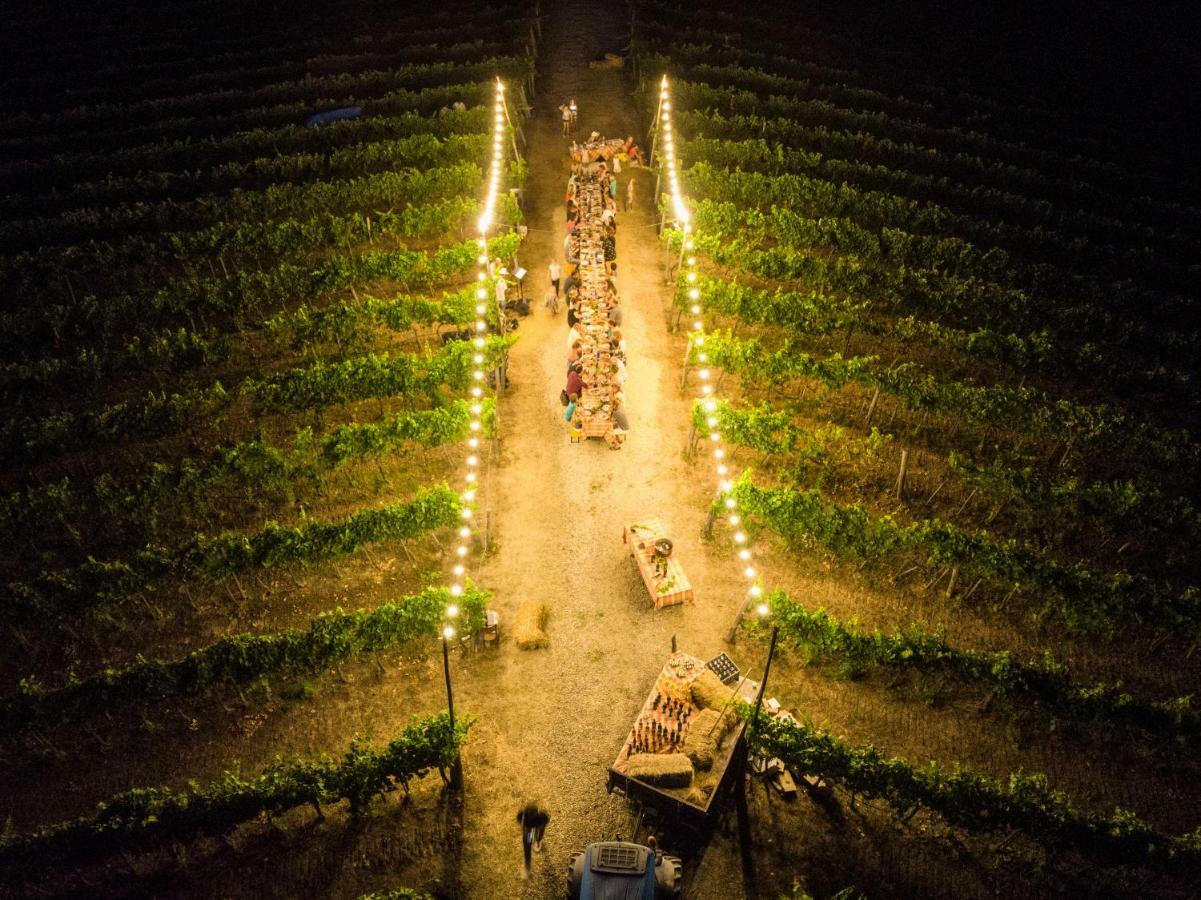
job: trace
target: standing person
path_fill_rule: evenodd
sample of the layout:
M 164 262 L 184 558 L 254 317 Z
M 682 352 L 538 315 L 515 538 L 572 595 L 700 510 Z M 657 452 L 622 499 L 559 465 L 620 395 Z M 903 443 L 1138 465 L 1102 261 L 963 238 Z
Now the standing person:
M 560 286 L 561 268 L 557 261 L 552 261 L 549 266 L 549 276 L 551 284 L 554 289 L 556 300 L 560 295 Z
M 630 211 L 635 202 L 635 192 L 636 194 L 635 179 L 632 172 L 627 184 L 625 211 Z
M 508 284 L 506 279 L 507 269 L 501 268 L 499 276 L 496 281 L 495 294 L 498 309 L 503 312 L 506 307 L 506 303 Z
M 562 126 L 562 132 L 563 136 L 569 136 L 572 122 L 572 114 L 570 109 L 567 104 L 562 104 L 559 108 L 561 114 Z
M 574 132 L 578 119 L 578 108 L 576 100 L 573 96 L 569 102 L 568 107 L 570 116 L 569 125 L 572 132 Z
M 615 174 L 610 174 L 608 185 L 610 197 L 615 201 L 616 201 L 618 194 L 618 181 Z
M 571 364 L 568 372 L 565 389 L 569 397 L 573 395 L 578 396 L 583 393 L 584 384 L 581 373 L 582 368 L 578 362 Z
M 536 850 L 540 852 L 543 838 L 550 817 L 541 804 L 535 801 L 526 802 L 519 810 L 516 819 L 522 830 L 522 838 L 524 865 L 524 876 L 528 877 L 532 862 L 531 851 Z

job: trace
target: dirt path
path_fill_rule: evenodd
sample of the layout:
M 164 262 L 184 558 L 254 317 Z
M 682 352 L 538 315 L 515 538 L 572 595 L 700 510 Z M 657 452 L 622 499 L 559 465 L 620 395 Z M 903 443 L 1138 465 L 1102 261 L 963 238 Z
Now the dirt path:
M 523 598 L 541 595 L 552 607 L 549 650 L 524 654 L 508 640 L 495 660 L 467 657 L 456 664 L 456 702 L 480 718 L 467 753 L 463 859 L 446 876 L 472 898 L 561 895 L 567 854 L 591 841 L 630 831 L 625 805 L 605 792 L 605 775 L 676 634 L 682 647 L 703 657 L 722 650 L 721 637 L 737 606 L 740 586 L 731 566 L 712 561 L 699 544 L 705 497 L 712 489 L 680 458 L 688 430 L 689 399 L 679 395 L 677 382 L 683 339 L 667 334 L 665 308 L 671 289 L 663 283 L 664 256 L 653 231 L 651 174 L 627 168 L 619 178 L 623 197 L 628 177 L 638 178 L 636 211 L 618 216 L 619 285 L 629 357 L 626 396 L 632 432 L 624 449 L 613 453 L 600 440 L 570 445 L 558 398 L 566 373 L 565 316 L 541 310 L 551 258 L 562 260 L 563 194 L 569 170 L 567 142 L 560 134 L 556 106 L 572 95 L 580 102 L 580 133 L 640 134 L 640 118 L 619 70 L 587 67 L 587 61 L 624 44 L 624 7 L 568 2 L 547 6 L 535 114 L 528 122 L 526 210 L 530 233 L 520 256 L 537 312 L 523 323 L 510 366 L 511 388 L 502 405 L 502 455 L 491 469 L 486 501 L 501 548 L 481 570 L 480 582 L 494 591 L 502 619 L 508 621 Z M 668 522 L 680 556 L 696 588 L 697 603 L 655 612 L 620 538 L 623 524 L 651 515 Z M 514 817 L 520 797 L 545 801 L 553 816 L 544 851 L 522 893 L 519 836 Z M 714 846 L 699 877 L 717 879 L 697 896 L 739 897 L 720 861 L 733 850 Z

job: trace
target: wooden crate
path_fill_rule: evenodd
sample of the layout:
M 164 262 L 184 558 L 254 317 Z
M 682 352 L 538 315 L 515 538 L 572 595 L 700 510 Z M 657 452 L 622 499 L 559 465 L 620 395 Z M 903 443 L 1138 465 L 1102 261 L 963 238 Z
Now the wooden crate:
M 656 608 L 693 601 L 694 597 L 690 583 L 675 553 L 668 558 L 666 572 L 662 578 L 655 573 L 653 544 L 656 540 L 667 536 L 667 530 L 661 521 L 652 519 L 625 526 L 623 530 L 623 540 L 637 564 L 653 603 Z

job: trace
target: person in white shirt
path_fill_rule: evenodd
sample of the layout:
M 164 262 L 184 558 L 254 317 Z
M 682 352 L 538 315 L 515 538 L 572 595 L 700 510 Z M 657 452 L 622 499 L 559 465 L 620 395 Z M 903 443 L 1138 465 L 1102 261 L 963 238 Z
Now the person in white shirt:
M 507 288 L 507 281 L 504 275 L 507 274 L 505 269 L 501 269 L 501 275 L 497 279 L 495 289 L 497 306 L 500 310 L 504 310 L 506 304 Z
M 576 342 L 583 343 L 585 335 L 585 330 L 581 324 L 577 322 L 569 329 L 567 343 L 569 351 Z
M 561 269 L 557 261 L 552 261 L 549 265 L 549 277 L 555 293 L 555 297 L 558 298 L 560 291 L 560 285 Z
M 603 225 L 608 225 L 615 217 L 615 210 L 612 208 L 607 206 L 601 213 L 601 221 Z

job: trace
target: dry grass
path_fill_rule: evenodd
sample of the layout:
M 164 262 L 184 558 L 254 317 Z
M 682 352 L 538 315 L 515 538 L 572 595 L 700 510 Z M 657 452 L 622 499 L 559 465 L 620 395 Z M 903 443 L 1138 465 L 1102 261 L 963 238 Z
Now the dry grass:
M 693 703 L 702 710 L 722 710 L 727 708 L 734 694 L 733 690 L 721 682 L 717 675 L 707 669 L 691 683 L 691 698 Z
M 520 649 L 528 650 L 543 649 L 549 646 L 549 638 L 545 631 L 549 615 L 548 607 L 544 601 L 528 599 L 523 601 L 516 611 L 514 629 L 515 642 Z
M 690 720 L 680 751 L 689 758 L 697 770 L 704 771 L 711 769 L 719 753 L 720 743 L 733 725 L 732 717 L 714 709 L 704 709 Z
M 661 754 L 649 753 L 636 753 L 629 756 L 627 764 L 628 775 L 645 782 L 663 787 L 687 787 L 691 784 L 694 772 L 692 761 L 682 753 Z

